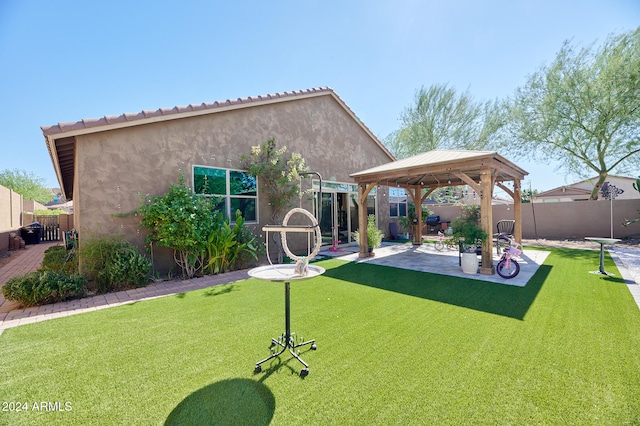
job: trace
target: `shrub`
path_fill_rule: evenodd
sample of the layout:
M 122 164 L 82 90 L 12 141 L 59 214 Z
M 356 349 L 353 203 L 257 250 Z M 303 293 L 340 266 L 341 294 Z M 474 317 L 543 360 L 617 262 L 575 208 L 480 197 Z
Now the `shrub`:
M 2 292 L 5 299 L 19 302 L 27 306 L 40 305 L 59 302 L 73 298 L 81 297 L 85 295 L 87 291 L 85 278 L 77 274 L 69 275 L 52 271 L 38 271 L 9 279 L 2 288 Z
M 69 275 L 78 273 L 78 260 L 75 251 L 68 251 L 64 246 L 52 246 L 45 251 L 44 256 L 40 270 L 45 271 L 50 271 L 64 273 Z
M 209 235 L 207 241 L 207 251 L 208 255 L 207 262 L 207 267 L 212 274 L 217 274 L 221 272 L 226 272 L 234 268 L 240 260 L 246 261 L 248 258 L 241 259 L 241 255 L 250 256 L 257 261 L 258 257 L 258 250 L 254 244 L 256 238 L 253 236 L 249 237 L 250 233 L 245 232 L 244 220 L 239 209 L 236 213 L 235 225 L 231 227 L 229 217 L 219 222 Z
M 105 293 L 144 286 L 150 281 L 152 263 L 131 244 L 120 237 L 97 237 L 82 243 L 80 250 L 80 256 L 82 260 L 83 273 L 86 274 L 87 278 L 94 281 L 97 293 Z
M 160 196 L 148 196 L 144 197 L 142 206 L 136 212 L 142 216 L 141 226 L 148 229 L 147 243 L 152 243 L 173 249 L 175 262 L 182 268 L 183 275 L 189 278 L 193 277 L 202 269 L 206 247 L 207 238 L 216 221 L 217 214 L 215 206 L 220 200 L 216 197 L 207 197 L 195 194 L 185 184 L 184 176 L 180 175 L 178 185 L 170 185 L 168 193 Z

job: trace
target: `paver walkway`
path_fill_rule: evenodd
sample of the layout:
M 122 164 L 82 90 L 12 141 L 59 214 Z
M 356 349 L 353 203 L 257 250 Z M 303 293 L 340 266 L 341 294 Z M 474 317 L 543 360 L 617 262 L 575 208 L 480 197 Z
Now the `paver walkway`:
M 156 283 L 145 287 L 48 305 L 26 308 L 21 308 L 18 303 L 4 300 L 0 291 L 0 335 L 4 329 L 30 323 L 102 309 L 148 299 L 190 291 L 233 282 L 248 278 L 247 269 L 216 275 L 211 275 L 187 280 Z M 639 307 L 640 307 L 640 247 L 626 248 L 612 247 L 609 251 L 619 269 Z M 42 243 L 27 246 L 26 251 L 0 269 L 0 287 L 11 277 L 37 270 L 40 266 L 46 249 L 59 243 Z M 390 265 L 416 269 L 415 253 L 411 256 L 414 251 L 430 251 L 427 245 L 417 248 L 403 249 L 397 244 L 388 246 L 386 255 L 381 254 L 367 261 L 384 264 L 391 260 Z M 524 261 L 521 279 L 526 277 L 524 269 L 528 267 L 536 268 L 545 259 L 529 258 Z M 344 258 L 346 260 L 356 260 L 356 253 L 326 251 L 321 254 Z M 459 274 L 461 272 L 443 272 L 443 263 L 439 262 L 435 269 L 427 272 Z M 496 281 L 498 277 L 478 276 L 478 278 Z M 513 279 L 510 285 L 523 285 L 527 282 L 520 283 Z M 457 254 L 452 259 L 457 266 Z
M 107 308 L 142 300 L 180 293 L 237 281 L 249 278 L 246 269 L 227 273 L 179 281 L 171 281 L 152 284 L 142 288 L 123 291 L 47 305 L 23 308 L 16 302 L 6 301 L 0 292 L 0 333 L 5 329 L 25 324 Z M 59 243 L 43 243 L 27 246 L 26 251 L 6 265 L 0 269 L 0 287 L 10 278 L 14 276 L 37 270 L 40 266 L 46 249 Z
M 26 245 L 24 251 L 14 258 L 7 264 L 0 268 L 0 288 L 11 278 L 15 276 L 23 275 L 29 272 L 36 271 L 41 265 L 44 256 L 44 252 L 50 247 L 61 244 L 60 242 L 49 242 L 45 243 L 30 245 Z M 19 303 L 5 300 L 0 291 L 0 321 L 3 321 L 7 313 L 19 307 Z

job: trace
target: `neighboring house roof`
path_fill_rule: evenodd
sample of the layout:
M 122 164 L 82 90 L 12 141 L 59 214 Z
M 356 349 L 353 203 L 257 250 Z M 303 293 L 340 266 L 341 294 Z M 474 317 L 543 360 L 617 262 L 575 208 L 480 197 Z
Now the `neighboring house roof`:
M 151 111 L 145 110 L 135 113 L 126 113 L 116 116 L 106 116 L 99 118 L 84 119 L 74 122 L 59 123 L 51 126 L 40 126 L 60 184 L 67 199 L 72 199 L 73 188 L 75 136 L 159 122 L 203 115 L 226 111 L 290 101 L 321 96 L 332 96 L 363 129 L 391 158 L 396 158 L 330 87 L 324 87 L 304 90 L 271 94 L 209 103 L 193 104 L 185 106 L 176 106 L 172 108 L 162 108 Z
M 585 200 L 589 199 L 592 191 L 599 178 L 597 176 L 567 185 L 562 186 L 541 192 L 533 196 L 534 201 L 558 201 Z M 636 180 L 636 178 L 614 175 L 609 175 L 605 181 L 603 187 L 607 185 L 613 185 L 624 191 L 619 198 L 626 199 L 640 198 L 640 194 L 632 190 L 632 185 Z M 598 195 L 602 198 L 602 194 Z

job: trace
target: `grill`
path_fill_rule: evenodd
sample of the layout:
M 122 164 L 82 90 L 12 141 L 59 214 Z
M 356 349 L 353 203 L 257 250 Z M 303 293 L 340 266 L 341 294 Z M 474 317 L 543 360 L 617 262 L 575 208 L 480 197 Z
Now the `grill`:
M 426 222 L 427 225 L 431 227 L 435 227 L 440 224 L 440 216 L 438 215 L 434 215 L 436 216 L 428 216 Z

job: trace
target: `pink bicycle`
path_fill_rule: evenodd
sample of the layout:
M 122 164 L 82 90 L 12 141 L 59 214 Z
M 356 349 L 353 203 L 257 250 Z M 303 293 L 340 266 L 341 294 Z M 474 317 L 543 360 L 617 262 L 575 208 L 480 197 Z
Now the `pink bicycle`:
M 514 278 L 520 272 L 520 266 L 516 260 L 511 257 L 518 257 L 522 252 L 522 246 L 512 239 L 508 239 L 509 244 L 504 250 L 502 256 L 498 262 L 496 268 L 497 274 L 506 279 Z

